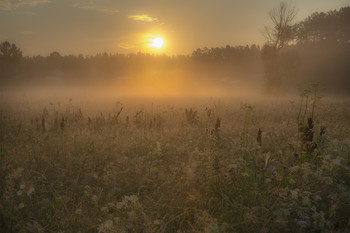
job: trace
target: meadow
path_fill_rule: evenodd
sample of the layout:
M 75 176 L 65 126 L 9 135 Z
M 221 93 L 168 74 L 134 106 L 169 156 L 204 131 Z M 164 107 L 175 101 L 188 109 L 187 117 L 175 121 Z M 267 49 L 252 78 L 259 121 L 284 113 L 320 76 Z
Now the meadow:
M 305 98 L 255 99 L 224 98 L 160 99 L 122 99 L 87 101 L 70 98 L 60 99 L 48 98 L 35 101 L 25 97 L 14 100 L 1 98 L 0 135 L 0 183 L 0 232 L 176 232 L 350 232 L 350 99 L 319 98 L 315 104 L 310 97 L 308 104 Z M 307 120 L 313 114 L 312 128 L 308 126 Z

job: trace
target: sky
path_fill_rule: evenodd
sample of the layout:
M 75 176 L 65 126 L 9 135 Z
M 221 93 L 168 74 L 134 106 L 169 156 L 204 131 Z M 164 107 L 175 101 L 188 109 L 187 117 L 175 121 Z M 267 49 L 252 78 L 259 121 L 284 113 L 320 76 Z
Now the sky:
M 280 4 L 281 0 L 123 0 L 0 0 L 0 42 L 7 41 L 14 43 L 22 50 L 24 56 L 32 56 L 37 55 L 48 56 L 52 51 L 57 51 L 62 55 L 74 54 L 93 55 L 100 53 L 135 53 L 140 52 L 172 55 L 185 54 L 191 54 L 196 48 L 232 46 L 256 44 L 262 46 L 265 40 L 263 33 L 265 26 L 270 26 L 269 11 Z M 350 5 L 350 0 L 293 0 L 295 1 L 284 1 L 295 6 L 298 11 L 296 22 L 304 19 L 314 12 L 325 12 Z M 164 39 L 164 46 L 160 49 L 149 46 L 150 41 L 158 37 Z

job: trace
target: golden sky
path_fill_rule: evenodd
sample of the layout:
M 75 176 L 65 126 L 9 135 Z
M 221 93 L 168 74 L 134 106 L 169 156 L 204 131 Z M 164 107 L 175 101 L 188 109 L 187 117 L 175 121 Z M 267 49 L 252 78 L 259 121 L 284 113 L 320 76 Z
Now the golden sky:
M 88 0 L 0 0 L 0 41 L 7 40 L 14 43 L 21 48 L 25 56 L 40 55 L 46 56 L 55 50 L 63 55 L 72 54 L 92 55 L 98 53 L 132 53 L 139 52 L 164 53 L 169 55 L 182 54 L 189 54 L 197 48 L 254 44 L 262 45 L 265 39 L 262 35 L 263 28 L 269 24 L 268 12 L 274 7 L 279 5 L 280 1 L 276 0 L 126 0 L 100 0 L 96 1 Z M 350 5 L 348 0 L 294 0 L 289 2 L 299 10 L 297 20 L 302 20 L 312 13 L 318 11 L 327 11 Z M 160 49 L 148 46 L 155 37 L 162 37 L 165 45 Z

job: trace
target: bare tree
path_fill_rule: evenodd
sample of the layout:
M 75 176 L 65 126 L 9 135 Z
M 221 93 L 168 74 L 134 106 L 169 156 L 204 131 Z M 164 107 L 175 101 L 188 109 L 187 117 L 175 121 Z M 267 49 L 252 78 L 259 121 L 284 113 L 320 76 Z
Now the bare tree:
M 274 26 L 269 27 L 265 27 L 264 36 L 268 39 L 268 43 L 278 50 L 284 47 L 291 41 L 294 39 L 294 29 L 293 22 L 297 14 L 296 8 L 288 3 L 282 1 L 278 7 L 274 8 L 270 11 L 269 16 Z

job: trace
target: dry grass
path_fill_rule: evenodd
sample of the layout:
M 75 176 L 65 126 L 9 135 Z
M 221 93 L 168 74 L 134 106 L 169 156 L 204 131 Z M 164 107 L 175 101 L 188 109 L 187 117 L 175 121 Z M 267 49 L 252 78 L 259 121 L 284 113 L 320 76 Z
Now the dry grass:
M 310 153 L 298 149 L 298 107 L 287 100 L 258 102 L 249 105 L 231 100 L 206 99 L 196 103 L 176 104 L 170 102 L 135 104 L 117 102 L 102 110 L 74 102 L 34 105 L 26 103 L 3 103 L 1 107 L 1 160 L 0 224 L 1 232 L 292 232 L 345 232 L 350 230 L 350 168 L 350 111 L 348 101 L 322 101 L 315 112 L 313 127 L 316 149 Z

